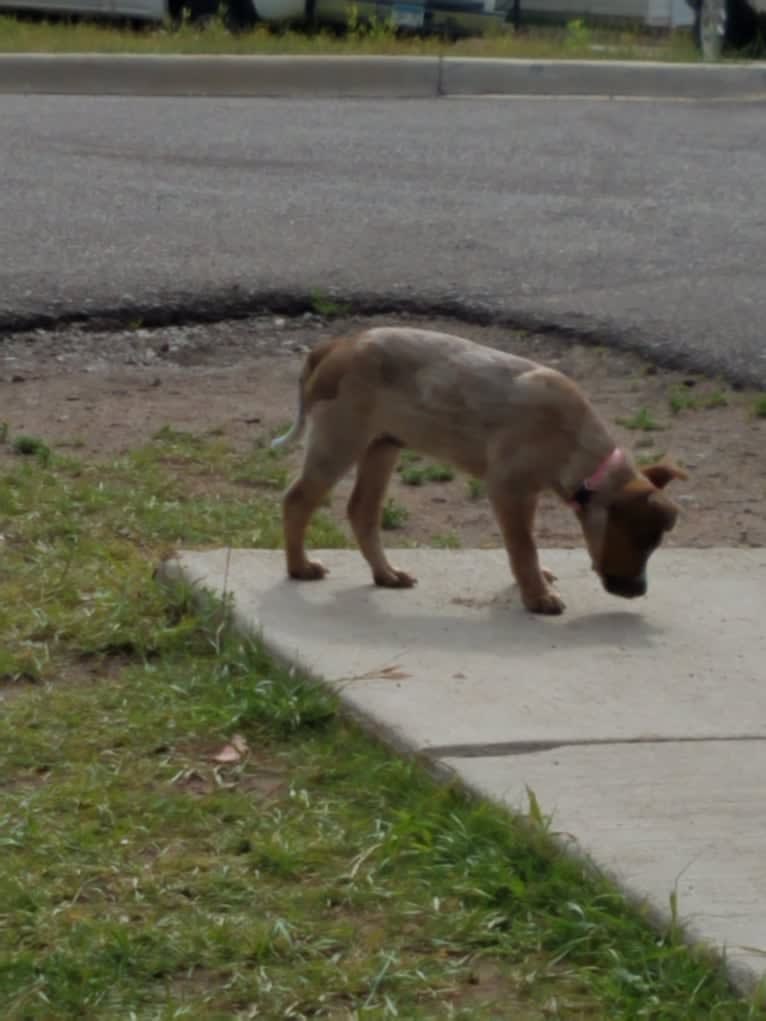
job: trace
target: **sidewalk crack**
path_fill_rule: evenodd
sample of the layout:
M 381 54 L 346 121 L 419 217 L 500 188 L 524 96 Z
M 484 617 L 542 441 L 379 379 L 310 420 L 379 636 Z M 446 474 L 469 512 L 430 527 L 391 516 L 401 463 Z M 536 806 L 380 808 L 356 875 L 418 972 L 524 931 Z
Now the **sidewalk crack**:
M 766 741 L 766 734 L 738 734 L 737 735 L 677 736 L 645 736 L 629 738 L 603 738 L 548 741 L 541 740 L 479 743 L 467 743 L 448 745 L 436 745 L 421 749 L 422 753 L 430 758 L 456 758 L 511 757 L 521 755 L 536 754 L 562 748 L 578 747 L 665 744 L 720 743 Z

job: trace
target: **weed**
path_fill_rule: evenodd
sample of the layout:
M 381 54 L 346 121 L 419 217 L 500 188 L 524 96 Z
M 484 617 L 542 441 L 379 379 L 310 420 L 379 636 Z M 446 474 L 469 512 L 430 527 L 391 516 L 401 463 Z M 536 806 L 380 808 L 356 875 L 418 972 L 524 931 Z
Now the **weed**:
M 400 478 L 404 484 L 412 486 L 421 486 L 425 481 L 425 475 L 426 471 L 424 466 L 416 465 L 402 465 L 399 469 Z
M 331 319 L 346 316 L 350 313 L 350 307 L 346 304 L 338 302 L 319 291 L 313 291 L 311 297 L 311 303 L 314 313 L 326 319 Z
M 35 457 L 41 464 L 46 465 L 50 462 L 51 453 L 50 449 L 44 441 L 36 437 L 25 435 L 19 435 L 13 441 L 12 448 L 16 454 L 27 457 Z
M 698 407 L 697 398 L 696 394 L 690 389 L 682 385 L 671 388 L 668 399 L 671 412 L 676 415 L 685 410 L 694 409 Z
M 355 40 L 361 41 L 368 38 L 378 41 L 386 41 L 395 40 L 397 35 L 396 24 L 392 15 L 385 19 L 378 18 L 376 14 L 372 14 L 362 19 L 357 3 L 352 3 L 347 6 L 346 13 L 346 26 L 348 35 Z
M 531 821 L 543 831 L 548 829 L 550 820 L 544 815 L 541 808 L 535 791 L 526 784 L 526 789 L 528 804 L 528 816 Z
M 401 480 L 405 485 L 418 486 L 428 482 L 446 482 L 454 479 L 454 470 L 451 466 L 444 464 L 437 464 L 405 463 L 400 465 L 399 470 Z
M 728 405 L 728 397 L 726 391 L 720 387 L 715 389 L 696 392 L 686 386 L 677 386 L 672 389 L 669 395 L 669 403 L 671 411 L 674 415 L 686 410 L 711 409 Z
M 702 408 L 710 409 L 727 406 L 730 401 L 726 392 L 721 387 L 713 390 L 709 391 L 702 395 L 701 404 Z
M 4 444 L 7 442 L 9 429 L 7 422 L 0 422 L 0 444 Z
M 766 418 L 766 394 L 763 394 L 757 397 L 753 405 L 753 413 L 755 417 L 762 418 Z
M 632 416 L 630 417 L 617 418 L 617 423 L 630 430 L 653 431 L 662 431 L 666 426 L 659 424 L 647 407 L 643 407 Z
M 382 510 L 381 523 L 382 528 L 386 530 L 393 530 L 401 528 L 406 524 L 409 514 L 406 508 L 402 505 L 397 503 L 393 498 L 389 498 L 384 505 Z
M 579 18 L 568 21 L 566 28 L 564 43 L 565 48 L 570 50 L 585 51 L 589 50 L 592 44 L 592 39 L 591 32 L 584 20 Z
M 453 480 L 455 476 L 454 468 L 447 464 L 431 464 L 426 470 L 426 481 L 441 482 L 447 482 Z
M 406 466 L 414 464 L 422 460 L 422 455 L 410 449 L 405 449 L 401 451 L 399 458 L 399 466 Z
M 447 533 L 435 534 L 431 537 L 430 543 L 433 548 L 451 550 L 458 549 L 462 546 L 459 537 L 452 531 Z
M 483 480 L 475 478 L 469 478 L 467 481 L 467 490 L 469 499 L 473 501 L 477 501 L 484 498 L 486 495 L 486 484 Z

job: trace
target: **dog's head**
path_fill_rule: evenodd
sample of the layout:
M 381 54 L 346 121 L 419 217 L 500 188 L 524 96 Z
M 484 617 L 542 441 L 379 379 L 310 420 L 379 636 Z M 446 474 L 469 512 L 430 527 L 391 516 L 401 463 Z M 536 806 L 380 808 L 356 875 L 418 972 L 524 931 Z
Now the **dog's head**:
M 612 494 L 606 504 L 596 500 L 583 509 L 579 517 L 594 569 L 598 574 L 606 591 L 617 596 L 632 598 L 644 595 L 647 589 L 646 565 L 651 554 L 660 544 L 665 533 L 674 527 L 679 511 L 679 507 L 662 492 L 671 479 L 686 479 L 686 474 L 674 465 L 665 462 L 646 467 Z

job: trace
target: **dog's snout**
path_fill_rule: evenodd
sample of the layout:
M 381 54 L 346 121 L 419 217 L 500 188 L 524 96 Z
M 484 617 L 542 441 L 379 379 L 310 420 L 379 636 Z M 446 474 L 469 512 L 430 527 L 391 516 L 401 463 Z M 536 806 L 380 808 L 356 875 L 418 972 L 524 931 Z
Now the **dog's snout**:
M 648 585 L 645 573 L 634 577 L 623 577 L 607 574 L 603 576 L 603 584 L 606 591 L 613 595 L 625 598 L 634 598 L 644 596 L 646 593 Z

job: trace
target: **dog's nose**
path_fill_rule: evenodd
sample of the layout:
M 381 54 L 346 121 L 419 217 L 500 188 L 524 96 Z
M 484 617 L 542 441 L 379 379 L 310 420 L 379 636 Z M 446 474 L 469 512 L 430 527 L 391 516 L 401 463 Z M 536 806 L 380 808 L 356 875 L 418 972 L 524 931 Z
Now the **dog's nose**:
M 646 576 L 644 574 L 634 577 L 623 577 L 607 574 L 603 576 L 603 585 L 608 593 L 625 598 L 633 598 L 640 597 L 645 595 L 648 587 Z

